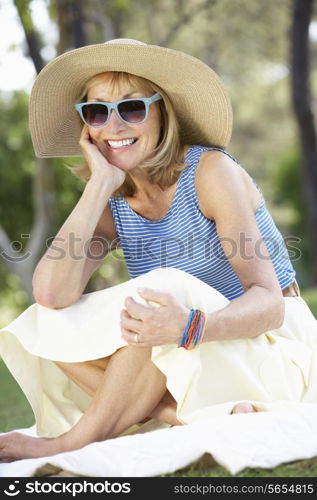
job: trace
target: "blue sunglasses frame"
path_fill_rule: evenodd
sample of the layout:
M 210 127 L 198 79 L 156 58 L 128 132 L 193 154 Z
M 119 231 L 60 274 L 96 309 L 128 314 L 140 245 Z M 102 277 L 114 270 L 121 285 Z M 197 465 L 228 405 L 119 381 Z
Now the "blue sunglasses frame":
M 163 98 L 158 92 L 151 97 L 147 98 L 148 97 L 140 98 L 139 97 L 133 98 L 125 99 L 114 102 L 101 102 L 93 101 L 80 103 L 76 103 L 74 107 L 79 114 L 83 122 L 88 126 L 94 128 L 99 128 L 104 126 L 109 120 L 112 110 L 114 110 L 119 119 L 124 122 L 130 124 L 140 124 L 144 122 L 148 117 L 149 105 Z M 122 103 L 131 101 L 140 101 L 144 103 L 145 107 L 145 117 L 141 121 L 135 122 L 131 122 L 124 119 L 119 113 L 118 106 Z M 95 126 L 88 123 L 86 121 L 83 114 L 83 107 L 91 105 L 97 105 L 95 104 L 101 105 L 107 108 L 108 112 L 107 118 L 103 124 Z

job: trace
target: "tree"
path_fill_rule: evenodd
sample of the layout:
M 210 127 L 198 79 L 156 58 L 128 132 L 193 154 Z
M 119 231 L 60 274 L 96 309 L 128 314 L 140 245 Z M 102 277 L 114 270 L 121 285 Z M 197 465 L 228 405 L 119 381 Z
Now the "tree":
M 33 191 L 33 203 L 34 219 L 25 252 L 24 258 L 13 248 L 10 239 L 3 227 L 0 227 L 0 249 L 2 258 L 5 265 L 9 271 L 15 273 L 19 278 L 24 289 L 27 293 L 31 301 L 32 298 L 32 288 L 31 279 L 36 264 L 43 250 L 44 239 L 49 236 L 54 218 L 54 196 L 50 188 L 53 180 L 52 173 L 46 159 L 38 159 L 36 163 L 36 172 L 34 176 Z M 29 8 L 29 0 L 14 0 L 25 35 L 29 53 L 37 72 L 43 68 L 44 64 L 40 51 L 42 47 L 40 39 L 34 28 Z
M 182 50 L 200 58 L 213 67 L 224 79 L 232 99 L 234 108 L 234 132 L 230 147 L 231 151 L 262 185 L 267 182 L 267 194 L 270 194 L 270 179 L 266 179 L 269 165 L 283 146 L 287 147 L 291 138 L 291 117 L 287 100 L 287 78 L 266 83 L 264 70 L 284 66 L 288 56 L 288 41 L 291 0 L 256 2 L 249 0 L 240 0 L 238 9 L 231 0 L 147 0 L 44 0 L 51 18 L 59 29 L 59 41 L 57 45 L 57 54 L 90 43 L 100 43 L 116 37 L 137 38 L 151 43 L 165 45 Z M 31 279 L 34 267 L 45 248 L 44 244 L 47 237 L 51 237 L 62 222 L 64 214 L 72 208 L 83 185 L 76 185 L 75 196 L 71 188 L 70 176 L 61 160 L 33 159 L 33 176 L 26 179 L 25 173 L 20 170 L 24 182 L 33 183 L 33 187 L 27 190 L 33 193 L 26 206 L 29 212 L 33 206 L 33 218 L 29 224 L 31 237 L 24 251 L 32 254 L 27 263 L 2 260 L 7 269 L 19 276 L 23 287 L 28 293 L 31 301 Z M 34 26 L 30 12 L 31 0 L 11 0 L 15 3 L 24 32 L 28 53 L 38 73 L 45 63 L 41 55 L 44 43 Z M 0 231 L 0 252 L 13 254 L 10 235 L 16 232 L 3 222 Z M 108 281 L 109 272 L 92 278 L 92 288 L 114 283 L 118 275 L 122 276 L 122 263 L 117 260 L 114 267 L 117 271 Z M 314 186 L 313 169 L 304 167 L 309 173 L 306 184 L 310 194 L 305 196 L 310 208 L 317 207 L 315 193 L 311 194 Z M 21 209 L 17 217 L 16 229 L 23 227 L 19 222 L 27 220 Z M 316 217 L 310 216 L 311 223 L 310 236 L 316 235 Z M 297 3 L 303 10 L 312 5 L 312 0 Z M 306 20 L 306 32 L 312 13 L 311 8 Z M 57 187 L 59 182 L 66 196 L 62 197 Z M 299 81 L 296 88 L 303 92 L 303 82 Z M 294 72 L 302 76 L 302 67 Z M 307 120 L 302 118 L 304 125 L 307 129 Z M 25 101 L 17 106 L 27 106 Z M 65 185 L 69 186 L 69 191 L 65 192 Z M 298 41 L 294 34 L 294 45 Z M 280 133 L 283 140 L 277 139 Z M 300 103 L 300 111 L 304 109 Z
M 312 105 L 310 82 L 309 26 L 312 18 L 314 0 L 294 0 L 293 11 L 293 18 L 291 34 L 291 85 L 293 106 L 298 125 L 301 156 L 300 164 L 302 175 L 302 182 L 310 240 L 309 244 L 311 257 L 312 283 L 317 285 L 317 172 L 317 134 Z
M 20 251 L 15 250 L 5 229 L 0 226 L 0 252 L 3 262 L 8 270 L 18 276 L 23 287 L 31 301 L 33 300 L 32 287 L 32 277 L 34 269 L 45 247 L 45 241 L 51 237 L 55 225 L 57 208 L 56 204 L 54 172 L 48 159 L 43 158 L 35 160 L 35 172 L 33 178 L 32 198 L 34 218 L 23 257 Z M 56 0 L 57 16 L 60 23 L 60 49 L 65 50 L 70 47 L 76 48 L 86 44 L 85 27 L 82 6 L 82 1 L 66 0 Z M 43 46 L 41 39 L 34 26 L 30 11 L 30 0 L 14 0 L 21 24 L 23 28 L 28 49 L 28 55 L 32 60 L 37 73 L 41 71 L 45 64 L 41 54 Z
M 8 271 L 15 274 L 20 280 L 22 286 L 31 301 L 33 300 L 32 289 L 32 277 L 35 267 L 45 248 L 45 242 L 51 238 L 55 231 L 57 210 L 56 197 L 56 181 L 52 164 L 52 160 L 41 158 L 34 161 L 35 168 L 32 191 L 33 219 L 29 235 L 23 235 L 27 242 L 22 256 L 19 248 L 16 250 L 5 228 L 0 226 L 0 254 L 3 262 Z M 55 17 L 59 30 L 59 41 L 57 49 L 58 54 L 91 43 L 105 41 L 102 37 L 110 38 L 123 36 L 126 19 L 132 14 L 134 1 L 112 0 L 105 2 L 85 2 L 81 0 L 51 0 L 49 5 L 51 16 Z M 43 43 L 34 25 L 30 11 L 31 0 L 14 0 L 18 15 L 25 34 L 25 38 L 29 56 L 32 60 L 37 73 L 44 67 L 45 63 L 41 54 Z M 182 27 L 190 22 L 194 15 L 208 7 L 208 1 L 205 0 L 186 13 L 171 25 L 165 37 L 165 42 L 169 41 Z M 118 259 L 113 262 L 113 266 L 118 270 L 122 265 L 122 260 Z M 153 43 L 161 43 L 157 39 Z

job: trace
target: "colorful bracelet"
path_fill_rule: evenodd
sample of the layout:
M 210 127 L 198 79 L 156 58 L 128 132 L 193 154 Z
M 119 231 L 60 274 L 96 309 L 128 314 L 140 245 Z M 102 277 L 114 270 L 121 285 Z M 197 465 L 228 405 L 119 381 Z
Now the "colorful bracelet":
M 187 323 L 183 333 L 178 347 L 182 347 L 187 350 L 191 350 L 201 343 L 203 336 L 205 328 L 206 322 L 206 317 L 205 313 L 197 309 L 191 309 Z

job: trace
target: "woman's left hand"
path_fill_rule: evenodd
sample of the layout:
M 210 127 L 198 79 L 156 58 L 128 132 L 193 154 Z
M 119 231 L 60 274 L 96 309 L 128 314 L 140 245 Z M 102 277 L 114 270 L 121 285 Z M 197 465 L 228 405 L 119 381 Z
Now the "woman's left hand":
M 137 345 L 141 347 L 156 346 L 167 344 L 179 344 L 181 338 L 188 320 L 190 310 L 177 301 L 172 294 L 151 289 L 145 288 L 138 288 L 138 294 L 145 300 L 157 303 L 160 307 L 140 304 L 131 297 L 126 298 L 124 304 L 126 308 L 121 311 L 121 327 L 122 335 L 128 344 Z

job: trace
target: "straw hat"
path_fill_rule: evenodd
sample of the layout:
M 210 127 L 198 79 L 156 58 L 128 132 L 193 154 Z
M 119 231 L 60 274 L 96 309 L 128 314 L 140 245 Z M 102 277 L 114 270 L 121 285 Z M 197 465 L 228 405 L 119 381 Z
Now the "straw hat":
M 30 96 L 29 117 L 29 125 L 35 152 L 38 157 L 61 157 L 82 155 L 78 142 L 83 124 L 73 105 L 78 101 L 86 82 L 94 75 L 108 71 L 128 72 L 145 78 L 153 82 L 165 91 L 170 97 L 180 124 L 181 137 L 184 144 L 198 144 L 208 146 L 226 147 L 230 139 L 232 128 L 232 108 L 222 81 L 212 69 L 198 59 L 182 52 L 129 39 L 117 39 L 101 44 L 90 45 L 64 53 L 46 65 L 36 79 Z

